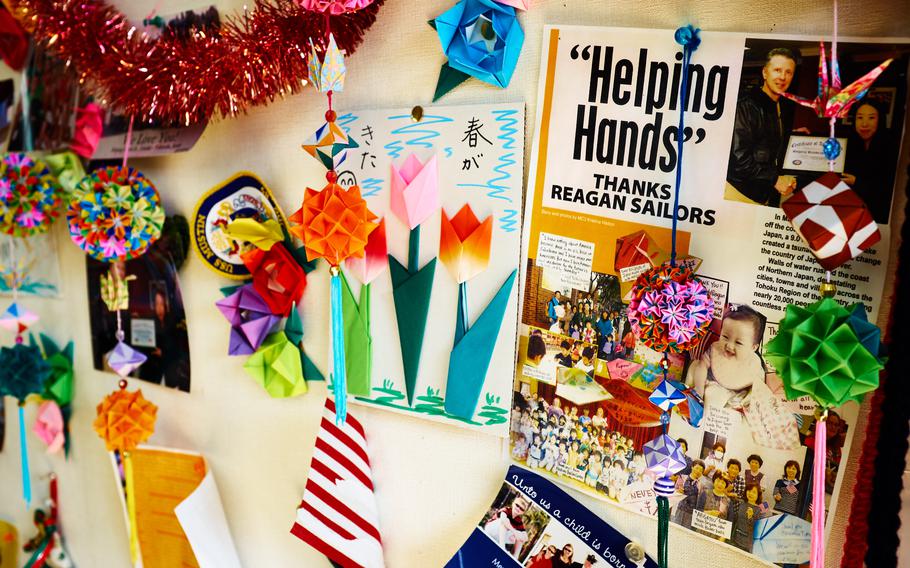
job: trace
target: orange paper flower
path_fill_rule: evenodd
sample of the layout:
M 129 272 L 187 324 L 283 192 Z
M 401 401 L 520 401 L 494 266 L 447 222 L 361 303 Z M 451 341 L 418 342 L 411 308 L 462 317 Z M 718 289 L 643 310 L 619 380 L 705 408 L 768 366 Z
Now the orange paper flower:
M 479 221 L 470 206 L 466 203 L 453 218 L 449 219 L 443 209 L 442 213 L 441 222 L 439 258 L 447 267 L 458 283 L 467 281 L 486 269 L 489 263 L 492 232 L 492 216 L 488 216 L 483 222 Z
M 378 225 L 374 221 L 378 218 L 367 207 L 366 203 L 361 196 L 359 187 L 353 185 L 347 190 L 335 183 L 329 183 L 320 192 L 307 187 L 301 209 L 291 216 L 291 232 L 303 241 L 308 260 L 323 258 L 333 266 L 338 266 L 345 259 L 351 257 L 362 257 L 370 234 Z
M 157 406 L 144 398 L 140 390 L 131 392 L 124 389 L 120 389 L 106 396 L 102 402 L 97 406 L 97 417 L 93 425 L 96 432 L 105 442 L 108 451 L 115 451 L 128 452 L 133 450 L 141 443 L 145 442 L 153 433 L 156 418 Z

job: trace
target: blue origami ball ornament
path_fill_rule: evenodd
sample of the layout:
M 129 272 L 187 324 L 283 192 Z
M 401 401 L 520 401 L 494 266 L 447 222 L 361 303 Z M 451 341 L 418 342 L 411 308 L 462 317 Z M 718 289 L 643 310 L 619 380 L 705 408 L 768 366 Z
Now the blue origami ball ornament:
M 42 355 L 41 350 L 36 346 L 17 343 L 11 347 L 0 348 L 0 395 L 8 395 L 14 397 L 21 405 L 29 395 L 41 393 L 46 379 L 50 376 L 51 368 Z

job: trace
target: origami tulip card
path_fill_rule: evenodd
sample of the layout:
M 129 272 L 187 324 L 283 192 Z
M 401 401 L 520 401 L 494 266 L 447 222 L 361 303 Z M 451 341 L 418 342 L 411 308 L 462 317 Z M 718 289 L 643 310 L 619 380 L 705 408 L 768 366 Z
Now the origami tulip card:
M 379 218 L 379 226 L 369 234 L 363 257 L 350 257 L 342 263 L 345 363 L 349 403 L 374 406 L 502 436 L 506 435 L 513 368 L 517 309 L 519 229 L 523 105 L 508 104 L 426 108 L 420 120 L 413 120 L 411 109 L 359 111 L 338 119 L 336 139 L 356 135 L 360 144 L 357 160 L 346 160 L 339 169 L 338 183 L 348 187 L 356 183 L 370 210 Z M 318 349 L 319 334 L 308 333 L 307 345 Z

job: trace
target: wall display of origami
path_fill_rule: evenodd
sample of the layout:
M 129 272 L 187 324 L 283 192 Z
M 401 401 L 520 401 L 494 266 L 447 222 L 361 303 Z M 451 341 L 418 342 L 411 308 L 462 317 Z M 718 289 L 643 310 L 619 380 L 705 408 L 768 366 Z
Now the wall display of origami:
M 290 532 L 329 558 L 335 565 L 357 567 L 382 568 L 384 565 L 378 510 L 375 498 L 372 472 L 369 459 L 366 433 L 360 422 L 350 412 L 343 423 L 337 417 L 335 403 L 327 397 L 303 496 L 297 510 L 296 519 Z
M 111 462 L 127 525 L 135 534 L 136 558 L 144 568 L 164 568 L 178 565 L 205 568 L 237 568 L 241 566 L 223 509 L 220 495 L 210 466 L 202 455 L 187 451 L 144 445 L 129 452 L 133 479 L 131 496 L 123 481 L 123 462 L 116 453 L 111 452 Z M 130 501 L 136 509 L 132 517 L 128 511 Z
M 85 260 L 92 339 L 93 366 L 97 369 L 121 373 L 153 383 L 189 392 L 191 386 L 189 345 L 185 310 L 178 275 L 189 249 L 189 230 L 185 218 L 173 215 L 164 222 L 160 238 L 149 247 L 147 252 L 138 258 L 103 262 L 90 257 Z M 130 349 L 120 352 L 117 347 L 129 343 Z M 122 330 L 124 342 L 120 342 L 117 336 L 118 329 Z M 119 300 L 120 312 L 108 306 L 118 307 L 114 300 Z M 144 363 L 136 365 L 140 358 Z
M 682 68 L 672 31 L 559 27 L 545 28 L 538 120 L 526 205 L 518 367 L 514 390 L 518 397 L 510 433 L 513 459 L 546 477 L 633 510 L 656 516 L 655 470 L 670 461 L 647 461 L 643 446 L 663 433 L 662 405 L 672 408 L 665 432 L 682 451 L 685 464 L 667 487 L 670 521 L 731 544 L 768 562 L 795 563 L 809 562 L 811 481 L 816 437 L 815 402 L 806 396 L 788 401 L 786 381 L 765 345 L 790 324 L 790 310 L 800 308 L 799 320 L 814 321 L 814 338 L 837 329 L 845 335 L 859 308 L 815 319 L 816 286 L 826 272 L 787 220 L 787 203 L 762 196 L 794 191 L 789 182 L 810 197 L 822 171 L 787 166 L 770 180 L 758 171 L 743 178 L 744 128 L 761 128 L 747 123 L 749 97 L 763 96 L 761 68 L 769 51 L 775 63 L 816 75 L 818 42 L 702 31 L 685 114 L 683 189 L 679 199 L 676 249 L 679 266 L 693 271 L 714 304 L 702 341 L 668 357 L 667 383 L 663 383 L 662 350 L 675 320 L 642 320 L 641 309 L 659 305 L 660 299 L 631 294 L 637 279 L 670 259 L 677 164 L 678 101 Z M 891 228 L 880 223 L 881 241 L 860 252 L 867 221 L 858 222 L 855 205 L 836 197 L 811 201 L 811 217 L 829 231 L 827 256 L 851 259 L 830 273 L 841 305 L 864 301 L 868 322 L 878 316 Z M 869 358 L 852 338 L 836 357 L 861 359 L 865 364 L 827 416 L 824 490 L 829 520 L 837 509 L 843 457 L 850 452 L 859 407 L 849 399 L 868 389 L 878 353 L 869 340 Z M 868 57 L 894 45 L 840 40 L 838 51 L 842 80 L 848 84 L 868 72 Z M 821 144 L 830 137 L 829 122 L 781 97 L 782 119 L 815 135 L 822 167 L 828 168 Z M 895 164 L 887 150 L 872 157 L 867 146 L 847 142 L 843 181 L 882 159 L 878 170 L 893 172 Z M 634 84 L 628 97 L 614 96 L 611 70 L 632 61 L 632 76 L 657 77 Z M 892 86 L 907 79 L 892 70 L 909 63 L 905 55 L 886 68 L 876 80 Z M 876 186 L 887 222 L 894 174 Z M 582 370 L 610 395 L 598 394 L 560 366 Z M 795 82 L 782 90 L 809 97 L 816 86 Z M 716 167 L 716 156 L 730 155 L 728 172 Z M 798 388 L 817 389 L 808 370 Z M 664 439 L 655 456 L 670 456 L 671 443 Z M 803 151 L 803 138 L 780 141 Z M 865 327 L 858 323 L 851 336 L 863 341 Z M 891 112 L 902 121 L 905 109 L 897 102 Z M 624 144 L 608 146 L 611 137 Z
M 339 116 L 336 123 L 344 134 L 357 137 L 359 148 L 348 151 L 347 161 L 338 168 L 338 182 L 342 187 L 358 185 L 370 210 L 382 219 L 380 228 L 371 233 L 364 259 L 349 259 L 343 266 L 347 284 L 345 291 L 346 342 L 355 347 L 348 351 L 349 391 L 352 401 L 506 436 L 512 374 L 492 371 L 512 368 L 513 323 L 517 317 L 516 292 L 522 165 L 523 104 L 420 108 L 420 120 L 415 120 L 417 109 L 353 111 Z M 372 360 L 360 348 L 371 346 Z
M 545 566 L 594 566 L 602 564 L 609 566 L 635 566 L 641 568 L 657 568 L 657 563 L 645 554 L 643 547 L 618 531 L 557 486 L 536 472 L 513 465 L 508 469 L 502 486 L 492 503 L 466 541 L 445 566 L 451 568 L 474 566 L 528 567 Z

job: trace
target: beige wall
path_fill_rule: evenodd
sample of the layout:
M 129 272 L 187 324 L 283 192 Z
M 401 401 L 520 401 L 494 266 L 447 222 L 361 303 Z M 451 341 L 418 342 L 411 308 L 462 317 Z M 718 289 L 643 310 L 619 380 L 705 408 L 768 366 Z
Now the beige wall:
M 155 444 L 202 451 L 213 467 L 242 560 L 246 566 L 329 566 L 323 558 L 288 533 L 303 488 L 325 389 L 316 385 L 307 396 L 291 400 L 272 400 L 243 373 L 241 361 L 225 357 L 228 329 L 213 304 L 224 282 L 192 257 L 181 275 L 188 315 L 193 366 L 193 391 L 191 395 L 150 387 L 144 391 L 160 408 Z M 500 484 L 507 465 L 507 446 L 495 439 L 375 410 L 354 408 L 369 431 L 387 561 L 394 567 L 440 566 L 451 556 L 483 513 Z M 62 341 L 69 336 L 77 340 L 77 392 L 73 422 L 73 455 L 69 461 L 44 456 L 35 437 L 30 438 L 35 479 L 53 469 L 60 477 L 63 522 L 71 551 L 80 567 L 128 566 L 128 544 L 107 456 L 91 429 L 95 404 L 116 385 L 115 377 L 91 369 L 84 259 L 57 226 L 57 233 L 65 282 L 63 299 L 28 303 L 43 314 L 43 329 Z M 318 184 L 324 173 L 298 146 L 322 120 L 324 101 L 311 91 L 253 112 L 248 116 L 214 123 L 191 153 L 160 159 L 134 161 L 161 188 L 169 211 L 190 216 L 199 195 L 240 169 L 255 171 L 272 187 L 287 212 L 296 208 L 306 183 Z M 535 117 L 542 24 L 547 23 L 674 28 L 688 22 L 709 30 L 825 34 L 831 30 L 831 2 L 815 0 L 776 2 L 535 0 L 533 10 L 520 18 L 528 37 L 511 88 L 503 91 L 472 81 L 445 98 L 447 105 L 526 100 L 529 123 Z M 426 21 L 450 6 L 454 0 L 388 0 L 361 50 L 347 62 L 349 71 L 345 92 L 336 98 L 338 108 L 409 106 L 430 101 L 443 55 Z M 841 5 L 841 33 L 860 36 L 898 36 L 910 30 L 910 1 L 856 0 Z M 673 528 L 670 543 L 672 566 L 761 566 L 731 548 Z M 7 450 L 0 455 L 0 518 L 14 520 L 20 528 L 32 525 L 19 497 L 17 426 L 8 425 Z M 327 279 L 322 272 L 313 278 L 305 296 L 306 344 L 324 369 L 327 356 Z M 655 553 L 656 523 L 599 503 L 590 503 L 605 519 Z M 828 566 L 838 564 L 852 483 L 844 484 L 839 518 L 830 542 Z M 153 0 L 118 0 L 138 20 L 157 2 Z M 158 11 L 165 13 L 189 7 L 184 1 L 164 0 Z M 218 0 L 224 12 L 242 7 L 242 0 Z M 860 444 L 856 444 L 845 471 L 852 478 Z M 13 419 L 15 407 L 7 400 L 7 415 Z M 36 491 L 40 498 L 45 486 L 39 482 Z

